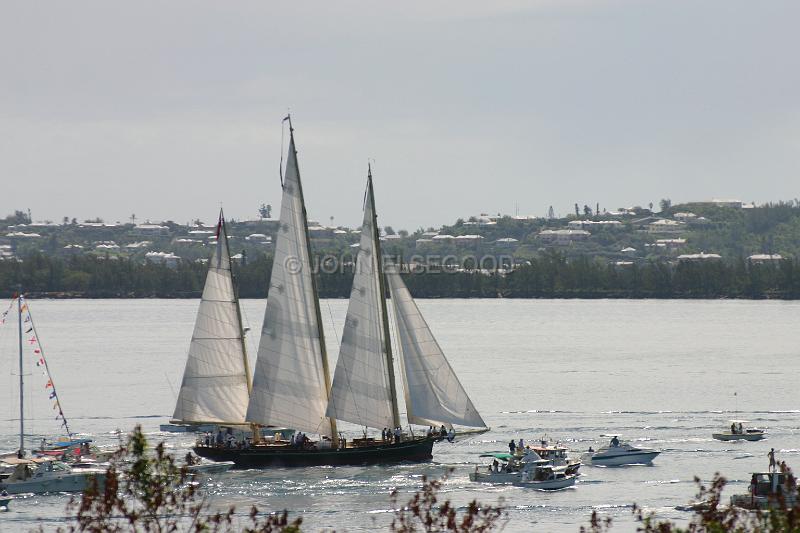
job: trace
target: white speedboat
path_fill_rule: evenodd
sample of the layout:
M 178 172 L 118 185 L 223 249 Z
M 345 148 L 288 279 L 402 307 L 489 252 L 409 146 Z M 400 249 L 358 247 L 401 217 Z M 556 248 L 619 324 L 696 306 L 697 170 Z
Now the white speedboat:
M 712 437 L 717 440 L 724 441 L 734 441 L 738 440 L 753 441 L 757 441 L 763 439 L 765 435 L 765 431 L 757 428 L 747 428 L 746 425 L 750 422 L 743 420 L 731 420 L 730 430 L 712 434 Z
M 186 468 L 188 473 L 196 477 L 201 476 L 201 477 L 219 474 L 226 472 L 236 465 L 233 461 L 225 461 L 215 462 L 206 460 L 198 457 L 190 456 L 191 460 L 187 459 Z
M 82 492 L 89 486 L 90 479 L 96 478 L 99 482 L 103 482 L 105 478 L 105 469 L 83 469 L 73 470 L 68 464 L 48 458 L 23 459 L 12 457 L 8 457 L 1 460 L 4 470 L 0 475 L 0 491 L 4 490 L 9 494 L 18 494 L 27 493 L 40 494 L 54 492 Z
M 483 469 L 476 467 L 474 472 L 469 474 L 470 480 L 477 482 L 503 484 L 510 484 L 543 490 L 555 490 L 574 485 L 577 476 L 573 474 L 567 474 L 564 467 L 554 468 L 549 460 L 542 459 L 533 451 L 529 449 L 523 454 L 512 454 L 504 453 L 488 454 L 495 459 L 487 468 Z
M 621 442 L 618 435 L 603 435 L 611 438 L 610 444 L 595 451 L 590 448 L 585 457 L 592 465 L 611 466 L 619 466 L 637 464 L 650 464 L 652 460 L 662 452 L 653 449 L 636 447 L 628 443 Z

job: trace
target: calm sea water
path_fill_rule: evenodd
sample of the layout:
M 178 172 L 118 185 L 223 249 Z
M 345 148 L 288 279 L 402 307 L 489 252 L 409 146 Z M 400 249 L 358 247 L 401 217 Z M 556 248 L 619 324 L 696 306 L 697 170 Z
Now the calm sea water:
M 635 501 L 665 518 L 685 520 L 687 515 L 673 509 L 695 494 L 694 475 L 707 481 L 717 471 L 732 480 L 731 490 L 745 491 L 750 472 L 767 467 L 767 451 L 774 446 L 780 458 L 800 470 L 800 386 L 798 382 L 800 303 L 731 301 L 421 300 L 419 304 L 466 389 L 493 431 L 463 443 L 436 445 L 433 463 L 384 467 L 281 469 L 227 473 L 208 486 L 213 505 L 288 511 L 303 517 L 306 530 L 368 531 L 391 520 L 390 490 L 413 493 L 424 475 L 438 476 L 451 466 L 456 469 L 446 484 L 446 496 L 461 506 L 475 498 L 487 502 L 505 501 L 510 518 L 505 531 L 577 531 L 594 510 L 613 517 L 620 532 L 633 529 L 629 506 Z M 171 448 L 183 455 L 194 438 L 159 433 L 158 426 L 171 416 L 198 301 L 166 300 L 43 300 L 30 303 L 66 413 L 75 432 L 95 438 L 100 445 L 116 443 L 115 430 L 141 425 L 153 440 L 166 440 Z M 551 493 L 470 483 L 467 476 L 484 452 L 505 450 L 509 438 L 533 439 L 545 435 L 568 442 L 579 451 L 598 445 L 602 432 L 620 433 L 628 440 L 664 450 L 651 467 L 583 468 L 580 482 L 572 489 Z M 0 426 L 0 450 L 15 450 L 18 412 L 15 323 L 0 326 L 4 395 Z M 10 512 L 0 515 L 0 531 L 25 530 L 42 524 L 47 530 L 63 523 L 67 495 L 48 495 L 14 501 Z M 26 405 L 31 444 L 58 432 L 42 375 L 29 369 Z M 756 443 L 724 443 L 711 440 L 711 432 L 723 427 L 729 417 L 744 418 L 769 429 L 769 439 Z M 329 351 L 334 356 L 347 304 L 345 300 L 323 301 Z M 248 325 L 259 332 L 265 300 L 247 300 L 242 303 Z M 257 334 L 249 340 L 254 355 Z

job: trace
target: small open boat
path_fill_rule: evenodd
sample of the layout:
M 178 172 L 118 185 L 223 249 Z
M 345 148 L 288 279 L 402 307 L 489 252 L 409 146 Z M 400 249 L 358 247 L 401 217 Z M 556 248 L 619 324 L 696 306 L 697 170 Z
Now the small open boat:
M 731 420 L 730 431 L 726 431 L 712 434 L 712 436 L 715 440 L 726 441 L 735 441 L 739 440 L 752 441 L 757 441 L 763 439 L 765 435 L 765 431 L 760 429 L 753 428 L 749 428 L 746 426 L 749 422 L 745 420 Z

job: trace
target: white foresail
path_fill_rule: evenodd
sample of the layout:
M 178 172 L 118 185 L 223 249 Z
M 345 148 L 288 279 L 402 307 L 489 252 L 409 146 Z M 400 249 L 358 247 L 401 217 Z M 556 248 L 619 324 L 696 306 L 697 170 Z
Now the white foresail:
M 307 237 L 304 203 L 293 137 L 290 142 L 285 174 L 279 227 L 277 234 L 267 305 L 254 374 L 251 397 L 246 416 L 248 421 L 265 425 L 285 426 L 303 431 L 331 435 L 331 425 L 325 414 L 328 400 L 326 369 L 323 359 L 320 328 L 316 310 L 316 296 L 313 284 Z
M 173 419 L 186 422 L 211 422 L 244 423 L 248 402 L 248 374 L 238 307 L 232 278 L 230 257 L 223 222 L 219 220 L 217 242 L 211 259 L 191 341 L 185 369 Z
M 433 424 L 462 425 L 472 427 L 486 427 L 485 422 L 475 408 L 442 351 L 406 286 L 395 267 L 387 267 L 387 275 L 397 328 L 398 342 L 403 376 L 407 415 L 410 423 L 425 425 Z
M 381 299 L 377 255 L 374 242 L 374 221 L 371 186 L 367 193 L 358 255 L 356 261 L 353 283 L 343 331 L 339 355 L 335 371 L 327 415 L 360 425 L 379 429 L 393 427 L 392 398 L 388 375 L 381 311 Z

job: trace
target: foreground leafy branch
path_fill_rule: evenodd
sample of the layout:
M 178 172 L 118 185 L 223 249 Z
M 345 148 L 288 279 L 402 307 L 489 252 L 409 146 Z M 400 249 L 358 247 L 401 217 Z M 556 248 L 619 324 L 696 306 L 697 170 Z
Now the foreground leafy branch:
M 423 485 L 406 504 L 398 508 L 398 490 L 391 492 L 391 501 L 396 510 L 391 526 L 391 531 L 396 533 L 437 532 L 470 533 L 487 533 L 497 529 L 506 513 L 501 501 L 498 506 L 482 505 L 476 500 L 471 501 L 464 513 L 459 513 L 449 500 L 439 503 L 438 495 L 451 470 L 442 479 L 429 479 L 423 475 Z
M 112 457 L 103 483 L 94 478 L 82 496 L 71 499 L 67 507 L 67 518 L 75 521 L 65 529 L 59 528 L 60 533 L 86 532 L 91 533 L 153 532 L 162 533 L 172 532 L 251 533 L 299 533 L 302 518 L 289 520 L 287 512 L 265 515 L 261 515 L 256 507 L 252 508 L 243 527 L 235 523 L 235 509 L 232 505 L 226 512 L 212 512 L 205 496 L 199 490 L 187 466 L 178 466 L 172 456 L 166 453 L 163 443 L 159 443 L 152 454 L 148 452 L 148 443 L 139 425 L 129 436 L 127 442 Z

